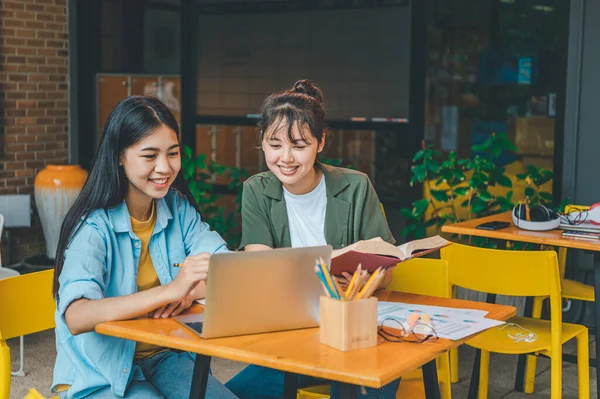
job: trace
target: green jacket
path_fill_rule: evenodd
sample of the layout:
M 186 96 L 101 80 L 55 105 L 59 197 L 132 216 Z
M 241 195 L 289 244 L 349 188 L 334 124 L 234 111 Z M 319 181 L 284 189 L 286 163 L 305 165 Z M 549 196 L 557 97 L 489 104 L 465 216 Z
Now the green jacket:
M 323 171 L 326 185 L 327 201 L 324 231 L 326 241 L 336 250 L 360 240 L 380 237 L 387 242 L 396 243 L 391 233 L 377 195 L 368 177 L 364 173 L 343 168 L 334 167 L 317 162 L 316 166 Z M 287 213 L 282 184 L 271 171 L 255 174 L 243 184 L 242 207 L 242 237 L 240 249 L 250 244 L 262 244 L 274 248 L 291 247 L 291 243 Z

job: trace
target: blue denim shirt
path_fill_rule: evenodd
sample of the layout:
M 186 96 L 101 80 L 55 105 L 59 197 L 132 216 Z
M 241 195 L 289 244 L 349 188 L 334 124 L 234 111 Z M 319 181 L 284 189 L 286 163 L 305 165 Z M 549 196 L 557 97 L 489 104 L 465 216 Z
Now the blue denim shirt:
M 53 392 L 58 384 L 68 384 L 72 386 L 67 393 L 69 398 L 80 398 L 110 384 L 114 396 L 123 397 L 130 380 L 144 380 L 139 366 L 133 366 L 135 341 L 111 337 L 90 332 L 73 336 L 66 325 L 65 310 L 76 299 L 85 298 L 92 300 L 127 295 L 137 292 L 137 276 L 141 242 L 133 232 L 127 206 L 124 202 L 114 208 L 93 211 L 73 238 L 66 251 L 64 265 L 59 278 L 60 285 L 55 316 L 57 356 L 54 371 Z M 169 284 L 180 270 L 172 264 L 182 262 L 186 256 L 206 252 L 213 253 L 227 251 L 226 245 L 220 235 L 210 229 L 186 198 L 173 189 L 164 197 L 156 202 L 157 218 L 148 248 L 161 285 Z

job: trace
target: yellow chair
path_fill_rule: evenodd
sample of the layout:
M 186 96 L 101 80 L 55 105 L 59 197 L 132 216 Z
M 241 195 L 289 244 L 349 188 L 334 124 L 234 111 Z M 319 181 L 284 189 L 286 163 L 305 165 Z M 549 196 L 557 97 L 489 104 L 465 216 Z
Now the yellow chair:
M 505 354 L 544 354 L 551 358 L 551 399 L 562 398 L 562 345 L 573 338 L 577 338 L 579 399 L 590 397 L 588 331 L 586 327 L 574 324 L 562 323 L 562 313 L 559 270 L 556 253 L 552 251 L 525 251 L 495 250 L 454 244 L 441 249 L 441 258 L 448 261 L 449 269 L 449 278 L 452 285 L 487 293 L 520 296 L 549 297 L 551 321 L 522 317 L 515 317 L 507 321 L 518 325 L 537 334 L 537 339 L 533 342 L 515 342 L 507 336 L 507 331 L 493 328 L 469 340 L 466 344 L 481 350 L 479 390 L 479 399 L 487 398 L 490 351 Z
M 400 263 L 393 269 L 391 282 L 386 289 L 390 290 L 423 295 L 451 298 L 452 292 L 448 277 L 448 266 L 445 260 L 418 258 Z M 422 371 L 419 369 L 409 375 L 403 376 L 398 391 L 397 398 L 425 398 L 425 393 L 422 378 Z M 451 399 L 451 391 L 449 352 L 438 357 L 437 362 L 441 399 Z
M 559 273 L 561 280 L 561 297 L 565 299 L 591 302 L 595 302 L 594 287 L 581 282 L 567 279 L 564 278 L 566 269 L 567 248 L 561 247 L 558 252 L 559 266 Z M 533 393 L 535 381 L 537 358 L 534 356 L 527 356 L 527 361 L 526 365 L 524 391 L 526 393 Z M 537 318 L 541 317 L 543 301 L 546 297 L 535 297 L 533 302 L 532 317 Z M 565 213 L 572 211 L 589 209 L 589 206 L 569 205 L 565 209 Z
M 297 395 L 297 399 L 330 399 L 330 384 L 323 384 L 299 389 Z
M 10 350 L 5 341 L 9 339 L 53 328 L 55 327 L 54 319 L 55 303 L 52 292 L 54 270 L 39 272 L 21 275 L 0 280 L 0 399 L 8 399 L 10 394 L 11 370 Z
M 30 388 L 29 392 L 28 393 L 24 398 L 25 399 L 46 399 L 46 397 L 41 394 L 34 388 Z M 49 398 L 52 399 L 58 399 L 58 396 L 54 396 L 56 397 Z

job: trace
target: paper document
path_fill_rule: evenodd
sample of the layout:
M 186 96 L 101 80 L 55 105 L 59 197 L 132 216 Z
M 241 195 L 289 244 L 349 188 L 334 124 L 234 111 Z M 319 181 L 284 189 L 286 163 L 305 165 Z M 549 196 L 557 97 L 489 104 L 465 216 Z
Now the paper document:
M 422 305 L 409 304 L 398 302 L 378 302 L 378 323 L 388 317 L 392 317 L 396 319 L 400 322 L 408 329 L 408 318 L 411 313 L 423 313 L 430 316 L 433 326 L 439 338 L 443 338 L 453 340 L 458 340 L 499 325 L 504 324 L 504 322 L 483 317 L 489 312 L 480 310 L 451 308 Z
M 412 313 L 416 312 L 425 313 L 432 317 L 436 316 L 443 317 L 454 315 L 461 317 L 471 317 L 484 318 L 489 312 L 484 310 L 480 310 L 459 308 L 453 308 L 424 305 L 409 304 L 400 302 L 392 302 L 380 301 L 378 304 L 378 316 L 386 312 L 392 312 L 404 310 L 408 313 Z
M 206 301 L 206 300 L 204 297 L 203 299 L 199 299 L 195 300 L 195 302 L 200 304 L 204 306 Z

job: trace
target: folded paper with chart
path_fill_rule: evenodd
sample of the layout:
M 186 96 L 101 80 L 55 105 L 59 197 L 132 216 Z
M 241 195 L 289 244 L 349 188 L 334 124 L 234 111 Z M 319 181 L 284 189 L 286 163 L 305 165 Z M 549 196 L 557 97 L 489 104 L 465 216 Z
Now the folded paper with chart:
M 434 330 L 439 338 L 443 338 L 453 340 L 459 340 L 490 328 L 505 324 L 503 321 L 485 318 L 488 312 L 480 310 L 442 307 L 412 304 L 397 302 L 384 302 L 380 301 L 378 304 L 378 324 L 387 318 L 393 318 L 407 328 L 410 314 L 428 314 Z
M 362 264 L 362 269 L 372 273 L 379 267 L 387 268 L 392 267 L 403 261 L 425 255 L 438 250 L 453 243 L 439 236 L 428 237 L 428 238 L 411 241 L 398 246 L 382 241 L 361 241 L 353 245 L 351 245 L 339 251 L 338 255 L 332 258 L 330 270 L 332 274 L 339 275 L 343 272 L 353 273 L 356 269 L 358 264 Z

